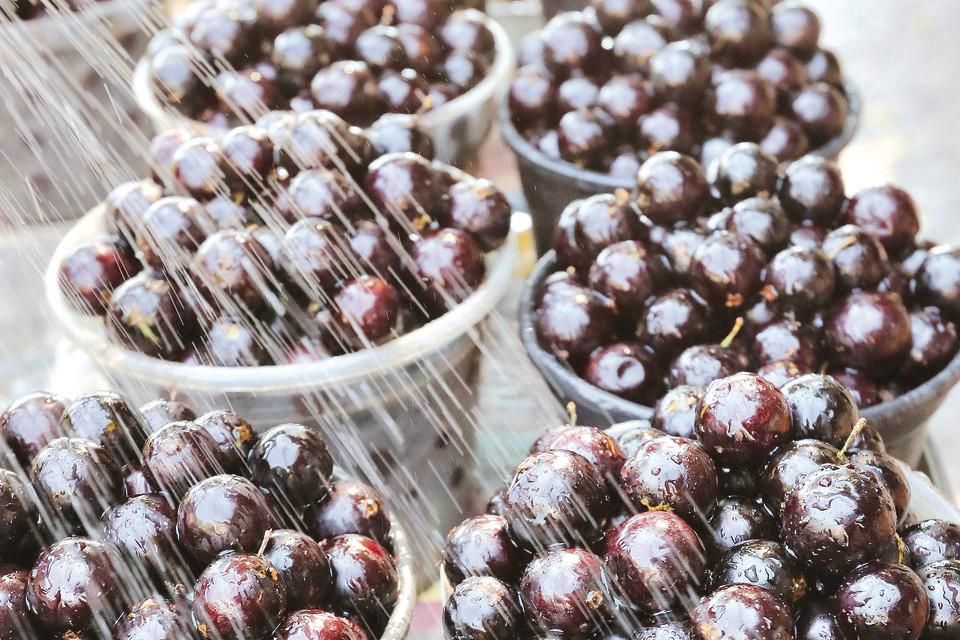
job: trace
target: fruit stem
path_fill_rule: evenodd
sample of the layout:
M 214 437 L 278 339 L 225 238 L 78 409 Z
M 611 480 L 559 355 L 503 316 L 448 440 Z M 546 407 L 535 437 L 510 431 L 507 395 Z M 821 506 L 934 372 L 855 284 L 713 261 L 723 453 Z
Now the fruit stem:
M 851 433 L 848 437 L 840 451 L 838 452 L 837 457 L 838 462 L 842 462 L 846 460 L 846 452 L 855 439 L 857 438 L 867 423 L 867 419 L 862 417 L 861 417 L 854 426 L 854 427 Z
M 744 321 L 742 317 L 737 317 L 731 330 L 719 345 L 724 348 L 729 348 L 736 337 L 744 325 Z
M 577 412 L 576 403 L 570 400 L 566 405 L 568 416 L 571 426 L 577 426 Z
M 267 529 L 264 534 L 260 547 L 257 554 L 259 556 L 263 556 L 269 543 L 270 538 L 273 532 L 273 529 Z
M 826 256 L 829 260 L 833 261 L 839 253 L 849 246 L 851 246 L 857 242 L 857 238 L 854 236 L 848 236 L 836 247 Z

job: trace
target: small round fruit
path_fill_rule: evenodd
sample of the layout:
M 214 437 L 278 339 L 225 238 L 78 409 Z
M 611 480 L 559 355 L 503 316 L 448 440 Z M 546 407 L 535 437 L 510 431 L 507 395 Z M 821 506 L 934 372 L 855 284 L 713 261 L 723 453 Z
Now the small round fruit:
M 284 495 L 296 506 L 306 506 L 322 498 L 328 489 L 332 479 L 333 461 L 326 443 L 318 431 L 296 424 L 285 424 L 275 427 L 262 435 L 250 455 L 251 476 L 257 485 Z
M 782 502 L 786 497 L 803 478 L 826 464 L 837 464 L 840 451 L 827 443 L 816 440 L 807 439 L 791 442 L 781 447 L 769 461 L 763 471 L 760 479 L 761 487 L 766 502 L 774 513 L 779 513 Z
M 862 640 L 875 640 L 897 638 L 908 640 L 918 640 L 924 631 L 929 614 L 927 593 L 922 580 L 910 569 L 901 565 L 887 565 L 875 562 L 858 568 L 845 578 L 836 595 L 838 614 L 855 637 Z
M 305 534 L 297 531 L 283 529 L 271 531 L 262 554 L 278 572 L 284 585 L 287 596 L 287 610 L 292 611 L 321 607 L 325 602 L 331 578 L 331 572 L 327 558 L 320 546 L 316 541 Z
M 583 549 L 573 548 L 553 551 L 540 556 L 528 564 L 520 581 L 519 590 L 521 601 L 533 627 L 546 633 L 555 632 L 571 638 L 585 637 L 592 630 L 602 626 L 611 615 L 616 604 L 603 560 L 596 555 Z
M 320 540 L 347 534 L 358 534 L 371 538 L 384 545 L 388 544 L 391 526 L 384 497 L 368 485 L 352 480 L 338 480 L 331 484 L 325 496 L 319 501 L 309 506 L 304 515 L 307 531 L 316 539 Z
M 472 576 L 488 576 L 496 578 L 508 584 L 515 584 L 521 574 L 521 570 L 527 561 L 527 554 L 516 546 L 510 538 L 508 525 L 506 519 L 497 515 L 481 515 L 465 520 L 448 533 L 443 554 L 443 567 L 448 580 L 455 585 Z
M 167 425 L 151 435 L 144 446 L 143 455 L 144 464 L 149 478 L 155 486 L 177 497 L 182 497 L 193 485 L 202 480 L 222 473 L 223 467 L 219 451 L 213 438 L 199 426 L 191 422 L 175 422 Z
M 892 293 L 852 293 L 839 304 L 827 318 L 824 333 L 832 364 L 881 372 L 899 364 L 910 349 L 911 336 L 910 317 L 899 295 Z
M 702 167 L 692 158 L 672 151 L 655 154 L 642 165 L 637 175 L 637 204 L 644 213 L 657 224 L 669 224 L 683 220 L 692 220 L 701 213 L 709 197 L 708 185 Z
M 597 349 L 591 355 L 584 369 L 583 378 L 590 383 L 603 390 L 644 405 L 651 405 L 662 393 L 662 377 L 655 359 L 638 343 L 615 343 Z
M 946 560 L 960 560 L 960 524 L 954 523 L 939 519 L 927 519 L 908 528 L 903 534 L 903 540 L 906 550 L 906 556 L 905 563 L 917 570 L 934 563 Z
M 859 413 L 855 401 L 847 389 L 832 377 L 818 374 L 808 374 L 792 381 L 781 388 L 789 406 L 793 434 L 796 439 L 812 438 L 826 442 L 838 448 L 844 445 L 859 417 Z
M 729 584 L 752 584 L 770 590 L 786 603 L 791 604 L 796 603 L 805 595 L 807 586 L 803 575 L 780 543 L 772 540 L 749 540 L 731 549 L 720 558 L 711 570 L 711 583 L 716 588 Z
M 446 636 L 452 640 L 510 640 L 519 636 L 525 628 L 517 593 L 504 583 L 492 577 L 470 577 L 456 586 L 445 604 L 443 614 L 443 623 Z
M 764 640 L 794 638 L 794 622 L 791 608 L 771 591 L 760 586 L 741 584 L 725 585 L 703 599 L 691 613 L 691 621 L 696 637 L 706 640 L 712 638 L 741 638 L 745 640 Z
M 339 617 L 320 609 L 299 610 L 289 615 L 277 630 L 273 637 L 277 640 L 367 640 L 368 636 L 361 626 L 353 620 Z
M 917 573 L 923 583 L 929 604 L 929 614 L 927 623 L 922 637 L 928 640 L 948 640 L 960 634 L 960 577 L 960 561 L 943 561 L 926 566 Z
M 725 231 L 720 231 L 712 234 L 694 251 L 690 266 L 690 272 L 694 289 L 710 303 L 720 307 L 735 308 L 743 306 L 759 288 L 762 271 L 767 260 L 760 247 L 750 239 Z
M 916 295 L 918 300 L 925 304 L 938 307 L 951 319 L 960 319 L 960 249 L 942 245 L 931 249 L 916 277 Z
M 0 417 L 0 435 L 6 442 L 21 464 L 27 466 L 43 447 L 63 434 L 60 428 L 61 418 L 69 403 L 67 399 L 51 393 L 39 392 L 24 396 L 12 403 Z
M 375 637 L 379 635 L 399 596 L 399 587 L 397 567 L 387 550 L 371 539 L 356 534 L 347 534 L 326 541 L 322 546 L 329 560 L 333 576 L 332 588 L 328 600 L 331 610 L 335 613 L 359 619 Z
M 715 558 L 749 540 L 775 540 L 778 534 L 775 519 L 753 499 L 736 496 L 721 497 L 707 516 L 704 537 L 711 554 Z
M 218 640 L 240 640 L 251 636 L 269 637 L 280 622 L 287 609 L 286 591 L 280 574 L 264 556 L 241 553 L 227 553 L 215 559 L 200 576 L 195 586 L 192 607 L 198 630 L 203 638 L 214 638 Z
M 710 457 L 700 445 L 694 441 L 670 436 L 665 436 L 648 441 L 640 446 L 625 463 L 620 474 L 620 484 L 632 507 L 637 510 L 667 508 L 689 521 L 695 521 L 705 515 L 712 507 L 717 495 L 717 476 L 715 467 Z

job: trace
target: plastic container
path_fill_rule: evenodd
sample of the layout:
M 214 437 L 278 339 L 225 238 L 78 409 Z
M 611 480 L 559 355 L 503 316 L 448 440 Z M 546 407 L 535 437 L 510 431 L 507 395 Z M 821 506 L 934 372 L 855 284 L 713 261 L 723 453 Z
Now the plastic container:
M 54 222 L 74 218 L 100 200 L 108 183 L 119 183 L 146 167 L 137 144 L 130 143 L 138 128 L 147 123 L 124 83 L 133 63 L 146 47 L 149 36 L 145 17 L 152 0 L 112 0 L 94 3 L 84 10 L 0 23 L 0 60 L 6 87 L 0 111 L 0 136 L 4 153 L 0 161 L 0 182 L 4 205 L 0 224 L 13 227 L 23 223 Z
M 417 601 L 417 588 L 414 556 L 411 551 L 408 534 L 403 525 L 395 517 L 391 515 L 391 534 L 399 581 L 399 594 L 395 605 L 380 640 L 404 640 L 408 635 Z
M 469 468 L 475 436 L 476 385 L 485 320 L 508 291 L 518 254 L 518 239 L 511 233 L 501 250 L 487 255 L 487 277 L 483 284 L 465 301 L 441 317 L 384 345 L 310 364 L 254 367 L 195 366 L 161 360 L 128 350 L 108 340 L 102 319 L 79 315 L 68 304 L 58 285 L 57 267 L 72 247 L 103 233 L 104 213 L 98 206 L 67 232 L 54 254 L 45 278 L 46 296 L 55 322 L 71 344 L 83 351 L 89 361 L 61 374 L 72 381 L 88 382 L 90 360 L 104 381 L 139 405 L 157 397 L 178 397 L 202 412 L 227 405 L 261 429 L 290 421 L 318 427 L 349 474 L 363 477 L 385 492 L 397 510 L 416 516 L 412 548 L 420 568 L 431 567 L 443 534 L 462 516 L 460 504 L 472 497 Z M 53 384 L 57 391 L 69 391 L 63 385 Z
M 497 104 L 514 68 L 514 50 L 507 32 L 496 21 L 486 17 L 485 22 L 494 37 L 496 56 L 484 80 L 461 96 L 438 108 L 424 114 L 410 117 L 416 120 L 419 127 L 429 134 L 433 140 L 436 160 L 462 167 L 473 158 L 477 150 L 486 138 L 496 117 Z M 178 127 L 187 127 L 200 132 L 211 133 L 211 128 L 206 124 L 187 118 L 174 109 L 163 106 L 154 93 L 149 76 L 149 58 L 145 56 L 138 62 L 133 79 L 133 90 L 138 105 L 149 118 L 157 131 Z
M 521 339 L 532 361 L 545 377 L 556 396 L 562 401 L 575 403 L 579 423 L 604 426 L 635 419 L 651 419 L 653 408 L 638 404 L 597 388 L 578 376 L 570 367 L 540 345 L 535 330 L 535 294 L 546 277 L 557 269 L 554 251 L 549 251 L 540 260 L 527 280 L 521 297 L 519 313 Z M 917 466 L 923 453 L 928 421 L 960 379 L 960 352 L 944 369 L 928 381 L 891 401 L 863 409 L 860 414 L 882 434 L 888 452 L 913 467 Z
M 528 141 L 513 125 L 506 100 L 501 100 L 498 121 L 501 137 L 516 155 L 524 196 L 533 221 L 538 250 L 541 254 L 551 247 L 555 229 L 561 213 L 570 202 L 596 194 L 611 193 L 619 188 L 631 191 L 635 186 L 633 181 L 614 177 L 598 172 L 582 169 L 566 161 L 551 159 Z M 860 122 L 862 108 L 859 95 L 853 86 L 848 83 L 844 87 L 849 103 L 849 114 L 843 133 L 819 148 L 809 153 L 834 160 L 853 138 Z

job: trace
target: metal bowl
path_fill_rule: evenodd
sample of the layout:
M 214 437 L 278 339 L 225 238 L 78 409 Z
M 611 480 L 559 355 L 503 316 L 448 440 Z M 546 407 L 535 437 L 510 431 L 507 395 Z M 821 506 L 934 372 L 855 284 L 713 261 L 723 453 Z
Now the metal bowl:
M 564 209 L 570 202 L 597 194 L 611 193 L 617 189 L 633 190 L 635 182 L 593 171 L 582 169 L 571 163 L 550 158 L 527 140 L 515 127 L 510 117 L 507 101 L 503 99 L 500 105 L 498 116 L 500 135 L 516 156 L 524 195 L 533 221 L 538 250 L 541 254 L 550 248 L 559 217 Z M 834 160 L 854 137 L 862 115 L 862 107 L 859 94 L 851 84 L 847 83 L 844 88 L 849 104 L 849 114 L 843 133 L 809 153 Z
M 635 403 L 600 389 L 578 376 L 567 364 L 541 346 L 536 334 L 535 307 L 536 293 L 545 279 L 556 270 L 556 255 L 550 250 L 539 261 L 525 283 L 520 302 L 519 317 L 521 339 L 530 358 L 545 377 L 554 393 L 561 401 L 575 403 L 579 422 L 585 424 L 605 426 L 636 419 L 651 419 L 654 408 Z M 946 367 L 930 380 L 888 402 L 863 409 L 861 413 L 882 435 L 889 453 L 913 467 L 917 466 L 923 452 L 928 420 L 942 404 L 950 390 L 960 379 L 960 352 Z

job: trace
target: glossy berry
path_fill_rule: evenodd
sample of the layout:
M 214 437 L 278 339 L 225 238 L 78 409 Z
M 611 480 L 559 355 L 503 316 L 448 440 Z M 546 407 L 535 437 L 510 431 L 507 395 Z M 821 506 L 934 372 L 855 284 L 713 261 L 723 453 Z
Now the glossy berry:
M 806 580 L 800 571 L 781 544 L 771 540 L 750 540 L 732 548 L 720 558 L 711 570 L 711 581 L 715 588 L 731 584 L 751 584 L 770 590 L 785 603 L 792 604 L 801 599 L 806 593 Z
M 121 493 L 119 470 L 106 449 L 88 440 L 76 438 L 58 438 L 46 446 L 34 459 L 30 467 L 30 478 L 41 504 L 59 517 L 59 522 L 51 522 L 51 526 L 65 526 L 68 530 L 95 527 L 102 513 L 119 501 Z
M 554 544 L 595 540 L 609 509 L 610 499 L 604 477 L 597 468 L 580 455 L 568 451 L 556 450 L 537 454 L 526 459 L 518 466 L 506 494 L 504 504 L 512 538 L 525 549 L 534 550 Z
M 711 235 L 696 249 L 691 260 L 690 271 L 695 290 L 710 303 L 722 307 L 734 308 L 743 306 L 746 302 L 759 287 L 761 274 L 765 261 L 762 250 L 752 240 L 722 230 Z
M 12 403 L 0 417 L 0 434 L 22 465 L 28 465 L 40 450 L 50 442 L 63 434 L 60 428 L 61 418 L 68 404 L 66 399 L 51 393 L 38 392 L 24 396 Z
M 141 640 L 158 639 L 165 640 L 190 636 L 192 632 L 192 624 L 189 617 L 189 612 L 182 603 L 157 597 L 150 597 L 137 603 L 119 619 L 114 631 L 114 637 L 118 640 Z
M 437 202 L 437 183 L 435 174 L 429 162 L 423 158 L 409 153 L 383 155 L 371 164 L 366 177 L 365 188 L 379 212 L 394 224 L 409 224 L 416 230 L 422 230 L 430 223 L 433 213 L 432 208 Z
M 747 358 L 735 348 L 730 348 L 715 344 L 693 346 L 686 349 L 677 356 L 670 365 L 668 380 L 671 387 L 686 385 L 697 387 L 706 387 L 712 382 L 732 375 L 745 369 L 748 365 Z
M 516 637 L 524 627 L 520 606 L 516 592 L 504 583 L 492 577 L 471 577 L 462 582 L 454 588 L 444 607 L 443 624 L 446 636 L 454 640 L 508 640 Z
M 118 549 L 132 566 L 138 567 L 141 562 L 159 575 L 171 576 L 175 579 L 181 579 L 176 570 L 183 559 L 177 545 L 176 510 L 163 495 L 142 495 L 133 497 L 106 512 L 102 520 L 103 539 Z
M 202 638 L 216 638 L 226 640 L 239 640 L 253 634 L 260 636 L 270 635 L 281 620 L 287 608 L 287 600 L 285 587 L 280 574 L 265 557 L 243 553 L 227 553 L 214 560 L 203 572 L 196 583 L 192 607 L 198 630 Z
M 221 457 L 215 441 L 209 434 L 196 424 L 191 422 L 175 422 L 167 425 L 151 435 L 144 446 L 143 458 L 149 479 L 159 488 L 177 497 L 183 496 L 192 486 L 202 480 L 222 473 Z
M 379 634 L 385 621 L 393 609 L 399 593 L 397 568 L 388 552 L 380 545 L 374 541 L 359 535 L 349 534 L 328 540 L 321 546 L 328 557 L 333 575 L 332 589 L 328 600 L 332 612 L 356 618 L 375 635 Z
M 261 436 L 250 455 L 251 476 L 258 486 L 281 492 L 296 506 L 305 506 L 323 497 L 332 479 L 333 462 L 326 444 L 319 432 L 297 424 L 286 424 L 275 427 Z
M 927 258 L 918 272 L 916 280 L 916 296 L 922 303 L 939 307 L 946 315 L 952 319 L 960 318 L 960 257 L 960 251 L 947 246 L 939 246 L 931 249 Z
M 591 288 L 611 299 L 616 304 L 618 312 L 636 317 L 642 309 L 646 300 L 654 293 L 666 276 L 661 258 L 638 241 L 624 241 L 610 245 L 600 252 L 589 273 L 589 283 Z
M 767 198 L 774 195 L 777 184 L 777 174 L 778 164 L 776 158 L 763 151 L 758 145 L 751 143 L 739 143 L 726 150 L 712 167 L 711 182 L 722 200 L 729 204 L 757 196 Z
M 697 407 L 703 396 L 703 390 L 697 387 L 682 385 L 671 389 L 658 400 L 655 407 L 651 426 L 673 436 L 690 439 L 696 439 L 695 424 L 697 412 Z
M 553 631 L 561 633 L 566 637 L 583 637 L 593 629 L 600 627 L 611 614 L 611 607 L 615 605 L 610 580 L 602 559 L 591 552 L 580 549 L 562 549 L 550 552 L 535 559 L 524 570 L 519 587 L 520 598 L 531 619 L 532 626 L 545 632 Z
M 540 453 L 545 451 L 560 450 L 569 451 L 580 455 L 600 470 L 608 481 L 616 483 L 626 458 L 625 452 L 621 450 L 620 444 L 612 435 L 593 427 L 562 427 L 555 430 L 548 431 L 537 443 L 531 453 Z
M 865 640 L 887 638 L 918 639 L 923 632 L 929 615 L 927 594 L 922 581 L 912 570 L 901 565 L 886 565 L 879 563 L 870 563 L 857 569 L 845 578 L 837 593 L 837 607 L 839 616 L 856 637 Z M 885 597 L 879 598 L 871 596 L 881 592 Z
M 455 585 L 472 576 L 488 576 L 496 578 L 508 584 L 515 584 L 527 559 L 526 553 L 518 548 L 510 539 L 507 521 L 503 517 L 495 515 L 482 515 L 465 520 L 448 533 L 443 554 L 444 571 L 451 584 Z
M 322 640 L 364 640 L 368 637 L 362 627 L 354 621 L 336 616 L 320 609 L 300 610 L 289 615 L 275 633 L 275 637 L 279 640 L 297 640 L 303 638 Z
M 886 488 L 871 472 L 849 465 L 824 465 L 803 477 L 787 495 L 782 508 L 781 535 L 784 543 L 804 565 L 822 575 L 831 576 L 843 575 L 858 565 L 876 558 L 893 538 L 897 520 L 894 503 Z
M 707 515 L 704 535 L 704 539 L 711 553 L 712 557 L 716 558 L 748 541 L 773 540 L 777 539 L 776 521 L 755 500 L 734 496 L 728 496 L 719 499 L 713 508 Z M 714 582 L 719 585 L 729 582 L 715 577 Z
M 774 253 L 787 243 L 790 231 L 789 221 L 782 209 L 776 201 L 765 197 L 754 197 L 741 200 L 734 205 L 725 218 L 724 229 L 748 237 L 760 246 L 768 255 Z M 727 177 L 732 177 L 728 172 Z
M 146 437 L 146 431 L 141 417 L 133 410 L 122 396 L 114 392 L 103 391 L 84 394 L 76 398 L 66 409 L 62 418 L 60 428 L 66 436 L 85 439 L 102 446 L 118 461 L 130 462 L 138 459 Z
M 149 402 L 139 408 L 139 412 L 143 419 L 143 425 L 148 435 L 173 422 L 194 420 L 197 416 L 190 407 L 178 401 L 161 399 Z
M 953 561 L 944 561 L 927 566 L 917 573 L 923 583 L 929 606 L 929 614 L 923 637 L 932 640 L 945 640 L 960 632 L 960 602 L 957 597 L 960 580 L 960 563 Z
M 787 402 L 781 393 L 769 383 L 754 374 L 741 373 L 713 382 L 708 386 L 699 409 L 696 429 L 702 443 L 721 461 L 728 464 L 742 466 L 758 466 L 774 448 L 788 441 L 791 427 Z
M 600 61 L 602 54 L 601 36 L 579 13 L 560 14 L 550 21 L 541 32 L 541 38 L 543 42 L 543 59 L 549 70 L 561 77 L 565 77 L 572 71 L 579 68 L 591 68 Z
M 642 211 L 652 220 L 659 224 L 667 224 L 686 219 L 692 219 L 701 213 L 708 197 L 708 186 L 702 169 L 696 161 L 689 157 L 675 152 L 668 152 L 655 155 L 643 164 L 637 176 L 637 203 Z
M 808 374 L 789 383 L 780 389 L 788 404 L 794 437 L 798 439 L 811 438 L 826 442 L 836 447 L 842 447 L 850 435 L 859 417 L 859 413 L 855 401 L 846 388 L 830 376 Z
M 752 71 L 732 71 L 723 75 L 715 86 L 709 97 L 708 104 L 709 113 L 721 128 L 731 133 L 740 139 L 751 140 L 759 140 L 772 125 L 776 109 L 776 91 L 771 84 Z
M 869 451 L 859 451 L 849 455 L 850 462 L 873 473 L 887 489 L 893 500 L 898 516 L 898 521 L 902 521 L 906 515 L 911 496 L 911 491 L 908 479 L 897 460 L 891 456 L 884 453 Z
M 705 564 L 703 546 L 697 534 L 677 515 L 663 511 L 649 511 L 629 518 L 610 533 L 606 539 L 604 556 L 608 569 L 627 598 L 642 611 L 650 613 L 668 608 L 677 599 L 688 600 L 690 591 L 695 590 L 702 578 Z
M 911 337 L 910 318 L 899 295 L 887 293 L 854 293 L 842 301 L 826 319 L 825 336 L 831 363 L 853 367 L 859 367 L 882 371 L 898 364 L 909 350 Z
M 400 300 L 397 290 L 387 282 L 374 276 L 364 275 L 357 278 L 351 278 L 343 282 L 336 290 L 333 300 L 334 317 L 339 323 L 341 327 L 339 334 L 351 349 L 360 349 L 382 342 L 392 337 L 399 330 Z
M 712 323 L 706 307 L 697 295 L 688 289 L 673 289 L 652 297 L 645 305 L 641 323 L 638 323 L 638 330 L 642 331 L 643 341 L 651 346 L 657 353 L 674 353 L 686 346 L 701 340 L 707 335 Z
M 359 534 L 373 539 L 383 545 L 388 545 L 391 525 L 384 497 L 372 488 L 362 483 L 350 480 L 338 480 L 331 484 L 325 496 L 318 502 L 307 508 L 304 518 L 308 532 L 316 539 L 321 540 L 347 534 Z
M 483 251 L 490 251 L 500 247 L 509 231 L 512 209 L 504 194 L 490 182 L 486 180 L 457 181 L 446 193 L 449 200 L 449 212 L 443 221 L 444 225 L 467 231 L 475 238 Z
M 623 191 L 616 194 L 598 194 L 569 204 L 562 212 L 554 238 L 553 247 L 557 254 L 559 267 L 574 266 L 586 276 L 595 260 L 604 249 L 613 244 L 636 239 L 640 235 L 641 227 L 638 212 Z
M 267 540 L 263 555 L 280 575 L 287 595 L 287 608 L 291 611 L 320 607 L 325 601 L 331 578 L 330 568 L 326 556 L 318 543 L 307 535 L 296 531 L 280 529 L 272 531 Z
M 225 471 L 232 473 L 244 473 L 247 467 L 247 460 L 250 452 L 256 442 L 257 438 L 252 426 L 242 417 L 231 411 L 214 410 L 201 416 L 195 420 L 196 424 L 212 438 L 220 452 Z
M 789 493 L 809 474 L 819 469 L 822 465 L 839 463 L 839 449 L 818 440 L 804 439 L 788 443 L 776 452 L 763 469 L 760 482 L 764 498 L 774 512 L 779 513 L 780 506 Z
M 903 540 L 907 555 L 905 563 L 917 570 L 934 563 L 946 560 L 960 560 L 960 525 L 939 519 L 927 519 L 911 526 L 903 533 Z
M 614 319 L 614 311 L 612 305 L 603 297 L 589 289 L 578 287 L 570 287 L 544 298 L 543 304 L 537 310 L 537 332 L 542 344 L 548 349 L 560 357 L 576 363 L 584 360 L 612 331 Z
M 699 638 L 724 637 L 738 637 L 746 639 L 757 640 L 793 637 L 794 625 L 791 608 L 770 590 L 758 586 L 742 584 L 732 584 L 722 587 L 703 599 L 691 613 L 691 622 L 695 633 Z
M 195 315 L 169 282 L 145 271 L 128 280 L 113 292 L 106 314 L 106 329 L 113 341 L 147 355 L 170 359 L 178 355 L 185 349 L 195 327 Z
M 584 369 L 583 378 L 593 385 L 603 390 L 644 405 L 651 405 L 660 394 L 662 389 L 662 376 L 655 360 L 639 343 L 614 343 L 598 349 L 591 354 Z
M 876 237 L 853 225 L 845 225 L 830 232 L 823 241 L 823 251 L 833 263 L 837 277 L 837 284 L 847 289 L 872 289 L 885 277 L 889 269 L 887 253 Z
M 865 189 L 853 196 L 844 207 L 844 222 L 858 226 L 876 237 L 884 246 L 887 251 L 894 254 L 912 245 L 919 228 L 919 216 L 914 202 L 908 193 L 892 185 Z
M 60 266 L 59 279 L 61 289 L 75 308 L 83 312 L 99 315 L 104 313 L 113 291 L 125 281 L 141 269 L 131 252 L 118 241 L 104 239 L 87 243 L 73 250 L 63 261 Z
M 29 501 L 30 497 L 25 486 L 25 480 L 12 471 L 1 469 L 0 474 L 0 542 L 4 549 L 9 549 L 17 544 L 28 531 L 32 508 Z M 2 555 L 8 555 L 6 551 Z
M 825 306 L 833 297 L 836 281 L 834 268 L 827 256 L 819 248 L 806 248 L 794 246 L 778 252 L 764 270 L 764 282 L 763 295 L 779 308 L 801 314 L 807 314 Z
M 557 126 L 558 136 L 558 147 L 560 155 L 564 160 L 585 168 L 596 168 L 600 165 L 608 150 L 609 123 L 602 114 L 594 110 L 583 109 L 568 112 L 562 116 Z
M 201 564 L 208 563 L 222 552 L 228 549 L 251 552 L 258 549 L 269 526 L 268 518 L 269 508 L 260 490 L 247 479 L 231 475 L 219 475 L 200 481 L 185 494 L 178 508 L 177 531 L 181 545 Z
M 704 28 L 711 43 L 714 55 L 725 63 L 745 66 L 757 61 L 773 40 L 766 10 L 758 4 L 736 0 L 721 0 L 714 3 L 704 16 Z
M 688 521 L 695 521 L 710 510 L 717 495 L 717 474 L 712 460 L 705 450 L 696 442 L 670 436 L 666 436 L 648 441 L 639 447 L 627 460 L 622 469 L 620 486 L 635 510 L 668 508 Z
M 839 89 L 824 83 L 820 82 L 806 86 L 795 94 L 790 105 L 790 109 L 793 116 L 803 127 L 813 144 L 821 144 L 843 133 L 849 110 L 849 106 L 845 96 Z
M 48 547 L 42 552 L 31 570 L 26 591 L 26 606 L 35 619 L 42 620 L 45 628 L 54 633 L 63 633 L 73 630 L 84 630 L 91 626 L 102 628 L 112 624 L 119 615 L 117 607 L 123 588 L 120 578 L 121 565 L 110 546 L 84 538 L 68 537 Z

